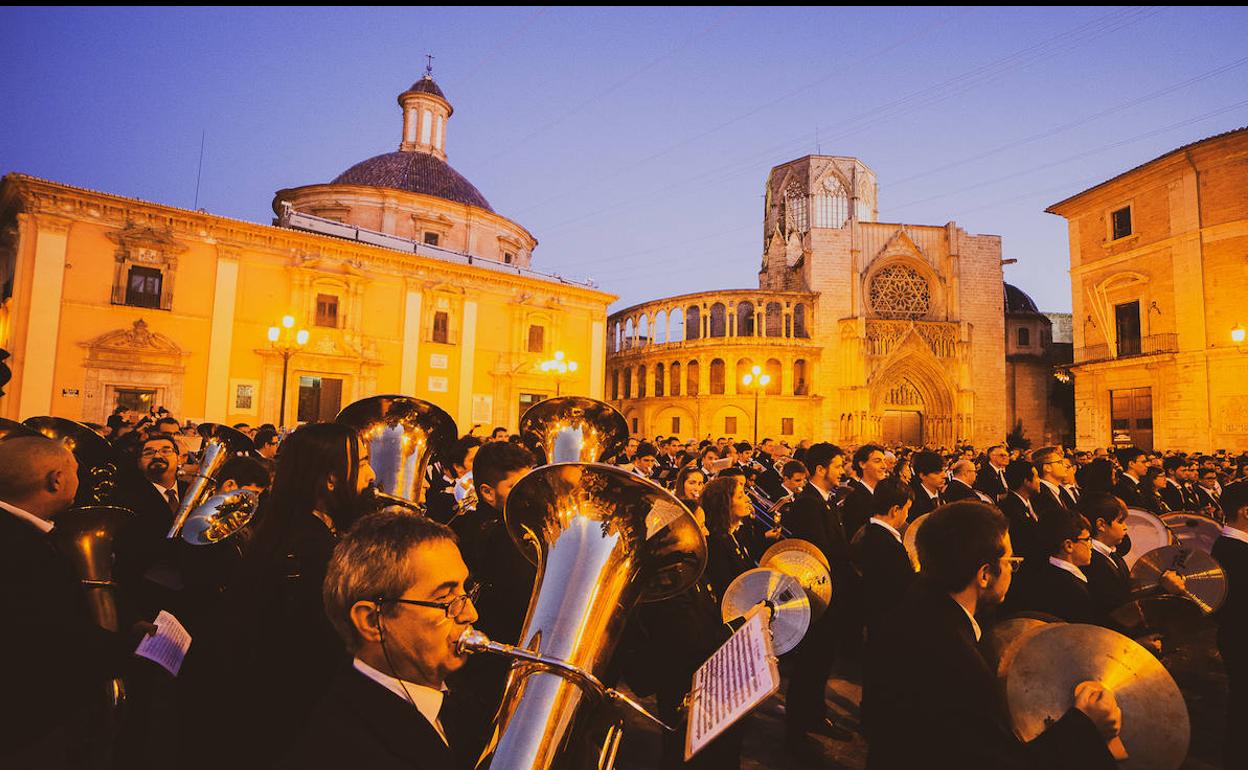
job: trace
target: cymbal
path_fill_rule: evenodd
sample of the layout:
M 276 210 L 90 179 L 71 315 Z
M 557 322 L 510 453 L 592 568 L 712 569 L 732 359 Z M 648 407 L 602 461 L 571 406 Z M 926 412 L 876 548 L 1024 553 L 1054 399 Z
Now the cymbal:
M 917 572 L 920 568 L 920 564 L 917 546 L 917 533 L 922 524 L 931 512 L 918 517 L 908 523 L 903 533 L 903 543 L 909 554 Z
M 1197 603 L 1186 597 L 1164 594 L 1141 598 L 1123 605 L 1110 613 L 1110 618 L 1126 634 L 1134 638 L 1150 634 L 1159 634 L 1172 644 L 1195 637 L 1211 622 Z
M 1015 731 L 1024 742 L 1034 739 L 1073 705 L 1075 686 L 1083 681 L 1094 680 L 1112 690 L 1122 713 L 1121 740 L 1130 758 L 1118 765 L 1124 770 L 1177 770 L 1186 757 L 1190 736 L 1190 720 L 1183 697 L 1172 677 L 1152 654 L 1128 637 L 1095 625 L 1057 623 L 1033 631 L 1021 644 L 1005 674 L 1006 700 Z
M 1173 570 L 1186 579 L 1186 597 L 1192 600 L 1207 614 L 1215 612 L 1225 600 L 1227 589 L 1226 576 L 1218 562 L 1209 553 L 1175 545 L 1155 549 L 1141 556 L 1131 570 L 1132 589 L 1134 593 L 1144 593 L 1155 589 L 1163 572 Z
M 1025 615 L 1019 615 L 996 622 L 988 629 L 984 640 L 985 650 L 990 662 L 995 664 L 998 675 L 1003 676 L 1022 640 L 1032 631 L 1047 626 L 1051 622 L 1062 622 L 1058 619 L 1047 615 L 1043 618 Z
M 810 604 L 812 621 L 819 618 L 828 608 L 833 588 L 828 570 L 824 565 L 822 554 L 817 547 L 807 541 L 795 538 L 778 541 L 765 552 L 759 566 L 777 570 L 796 579 L 805 591 Z
M 796 579 L 777 570 L 766 568 L 755 568 L 742 573 L 727 588 L 720 608 L 724 622 L 744 615 L 756 605 L 769 600 L 776 608 L 770 624 L 775 655 L 781 655 L 795 648 L 811 625 L 811 607 L 806 593 Z
M 1214 543 L 1221 533 L 1221 526 L 1213 518 L 1196 513 L 1188 512 L 1174 512 L 1161 515 L 1161 519 L 1169 528 L 1180 543 L 1210 554 Z
M 1173 535 L 1160 518 L 1148 510 L 1128 508 L 1126 523 L 1132 549 L 1123 558 L 1130 570 L 1139 558 L 1151 550 L 1172 544 L 1174 540 Z

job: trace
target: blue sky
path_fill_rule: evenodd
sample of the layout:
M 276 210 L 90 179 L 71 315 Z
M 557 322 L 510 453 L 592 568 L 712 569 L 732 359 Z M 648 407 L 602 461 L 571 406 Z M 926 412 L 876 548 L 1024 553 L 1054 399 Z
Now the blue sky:
M 1042 212 L 1045 206 L 1187 142 L 1248 124 L 1248 12 L 1241 8 L 700 8 L 572 9 L 542 8 L 19 9 L 0 9 L 0 173 L 17 172 L 187 208 L 194 204 L 201 135 L 206 136 L 198 206 L 217 214 L 268 223 L 274 190 L 329 180 L 363 158 L 396 149 L 401 125 L 395 97 L 420 75 L 431 52 L 437 80 L 456 110 L 447 131 L 449 161 L 481 190 L 497 211 L 520 222 L 539 238 L 534 268 L 595 280 L 627 304 L 686 291 L 756 286 L 761 244 L 762 189 L 769 168 L 812 152 L 859 157 L 879 175 L 881 221 L 939 225 L 953 219 L 970 232 L 1002 235 L 1007 279 L 1030 293 L 1044 310 L 1070 310 L 1065 221 Z

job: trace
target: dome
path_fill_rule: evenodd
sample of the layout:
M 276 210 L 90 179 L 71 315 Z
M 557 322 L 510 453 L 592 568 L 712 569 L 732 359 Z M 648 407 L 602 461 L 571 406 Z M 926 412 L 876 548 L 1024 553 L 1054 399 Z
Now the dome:
M 1029 295 L 1011 284 L 1004 283 L 1004 310 L 1005 314 L 1016 313 L 1022 313 L 1039 314 L 1038 307 Z
M 445 161 L 429 153 L 396 151 L 372 157 L 349 168 L 330 183 L 389 188 L 427 195 L 474 206 L 493 212 L 492 207 L 480 192 L 464 177 L 456 171 Z
M 445 100 L 446 98 L 440 88 L 429 75 L 425 75 L 408 89 L 409 92 L 418 92 L 429 93 Z

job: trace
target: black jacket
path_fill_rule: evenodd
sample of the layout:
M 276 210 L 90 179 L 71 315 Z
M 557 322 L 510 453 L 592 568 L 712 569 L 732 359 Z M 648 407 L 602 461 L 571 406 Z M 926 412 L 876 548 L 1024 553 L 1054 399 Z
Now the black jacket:
M 1113 490 L 1114 494 L 1122 500 L 1128 508 L 1141 509 L 1147 509 L 1145 502 L 1138 483 L 1134 481 L 1125 474 L 1120 474 L 1118 481 Z
M 1057 510 L 1064 510 L 1067 506 L 1061 499 L 1060 494 L 1053 493 L 1046 483 L 1041 482 L 1039 493 L 1033 497 L 1031 501 L 1039 518 L 1043 518 L 1047 512 Z
M 908 520 L 911 521 L 930 512 L 945 502 L 943 495 L 938 493 L 937 499 L 931 498 L 927 490 L 918 480 L 917 475 L 911 485 L 914 493 L 914 501 L 909 511 Z
M 1130 571 L 1122 557 L 1115 552 L 1110 558 L 1094 548 L 1090 565 L 1081 569 L 1088 578 L 1087 590 L 1092 599 L 1098 622 L 1109 627 L 1108 614 L 1114 610 L 1131 601 L 1131 590 Z
M 851 564 L 848 539 L 841 521 L 840 510 L 831 503 L 832 497 L 826 502 L 813 484 L 807 484 L 790 505 L 783 518 L 783 524 L 795 537 L 807 540 L 822 551 L 831 568 L 835 603 L 841 587 L 850 585 L 853 581 L 853 570 Z
M 846 536 L 851 539 L 855 535 L 874 513 L 874 505 L 873 494 L 861 480 L 851 478 L 842 488 L 842 496 L 839 504 L 841 517 Z
M 1248 543 L 1221 535 L 1212 546 L 1212 554 L 1224 570 L 1228 583 L 1227 598 L 1215 617 L 1218 623 L 1218 643 L 1224 657 L 1230 653 L 1241 669 L 1248 654 Z
M 921 579 L 916 581 L 897 610 L 881 623 L 879 632 L 869 645 L 863 697 L 863 724 L 869 744 L 867 770 L 915 770 L 953 768 L 990 768 L 994 770 L 1115 768 L 1115 763 L 1089 718 L 1072 708 L 1035 740 L 1025 745 L 1015 736 L 999 693 L 996 677 L 981 653 L 968 616 L 949 595 L 930 587 Z
M 1002 477 L 990 463 L 985 462 L 979 470 L 974 488 L 983 492 L 993 499 L 998 500 L 1009 491 Z
M 954 502 L 965 499 L 979 500 L 973 488 L 968 486 L 958 479 L 951 479 L 941 494 L 942 501 L 947 503 Z
M 854 564 L 862 576 L 866 621 L 869 629 L 899 604 L 915 577 L 915 571 L 908 552 L 902 543 L 882 526 L 869 522 L 857 534 L 851 544 Z
M 1035 520 L 1029 514 L 1026 504 L 1019 496 L 1011 492 L 1001 499 L 998 504 L 999 509 L 1005 514 L 1009 523 L 1009 533 L 1012 547 L 1014 552 L 1030 561 L 1043 560 L 1044 555 L 1038 541 L 1038 515 Z
M 1070 572 L 1054 565 L 1047 559 L 1024 565 L 1009 593 L 1009 607 L 1013 609 L 1034 611 L 1049 614 L 1071 623 L 1095 624 L 1099 620 L 1088 585 Z

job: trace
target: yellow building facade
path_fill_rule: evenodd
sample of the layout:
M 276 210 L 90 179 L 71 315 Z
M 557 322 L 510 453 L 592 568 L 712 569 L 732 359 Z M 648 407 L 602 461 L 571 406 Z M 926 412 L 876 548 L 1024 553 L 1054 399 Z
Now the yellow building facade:
M 400 149 L 359 163 L 331 182 L 282 190 L 275 196 L 273 225 L 250 223 L 11 174 L 0 183 L 0 346 L 12 353 L 13 378 L 0 401 L 0 415 L 15 420 L 45 413 L 101 423 L 116 406 L 163 406 L 180 419 L 277 424 L 283 391 L 283 356 L 267 339 L 267 329 L 288 314 L 310 332 L 307 344 L 290 356 L 285 388 L 286 422 L 331 419 L 341 406 L 372 394 L 399 393 L 427 399 L 447 410 L 465 432 L 472 424 L 516 426 L 524 408 L 556 392 L 557 383 L 539 367 L 558 350 L 581 365 L 562 382 L 562 391 L 602 396 L 604 379 L 606 306 L 615 298 L 594 288 L 535 271 L 530 267 L 536 240 L 524 227 L 494 212 L 480 192 L 446 163 L 446 132 L 451 106 L 428 74 L 398 97 L 404 120 Z
M 1145 448 L 1200 450 L 1248 449 L 1248 353 L 1240 338 L 1248 317 L 1243 300 L 1248 289 L 1248 129 L 1238 129 L 1181 147 L 1047 208 L 1068 221 L 1073 305 L 1075 424 L 1079 447 L 1134 444 Z

